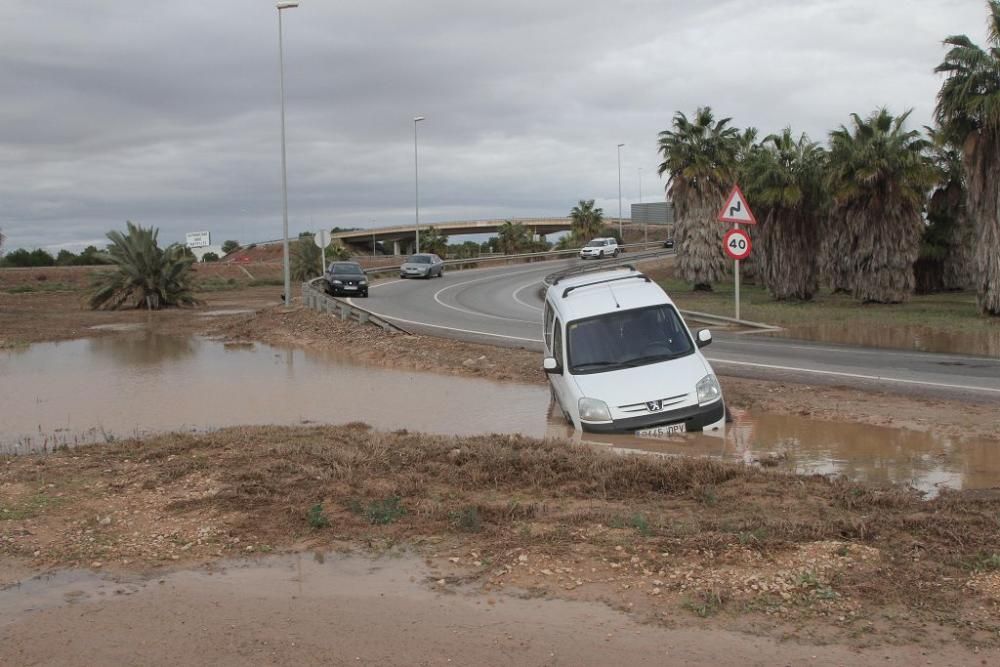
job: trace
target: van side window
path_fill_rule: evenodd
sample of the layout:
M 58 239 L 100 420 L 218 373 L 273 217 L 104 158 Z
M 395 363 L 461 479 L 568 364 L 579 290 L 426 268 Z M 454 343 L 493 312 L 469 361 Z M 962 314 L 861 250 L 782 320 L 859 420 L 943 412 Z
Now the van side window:
M 546 300 L 544 307 L 543 326 L 543 335 L 546 349 L 552 351 L 552 332 L 553 310 L 550 303 Z
M 552 354 L 561 369 L 564 365 L 563 350 L 561 324 L 558 318 L 555 318 L 553 325 Z

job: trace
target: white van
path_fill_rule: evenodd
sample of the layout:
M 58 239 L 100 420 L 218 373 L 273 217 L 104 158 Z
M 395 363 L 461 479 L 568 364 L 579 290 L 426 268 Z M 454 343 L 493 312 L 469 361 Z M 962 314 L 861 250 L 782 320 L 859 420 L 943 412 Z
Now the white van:
M 711 343 L 711 332 L 703 328 L 694 337 L 670 298 L 658 285 L 631 266 L 612 269 L 570 270 L 551 277 L 545 300 L 543 320 L 544 368 L 549 378 L 554 398 L 567 420 L 578 430 L 593 432 L 633 432 L 644 437 L 725 428 L 725 406 L 720 386 L 712 368 L 699 349 Z

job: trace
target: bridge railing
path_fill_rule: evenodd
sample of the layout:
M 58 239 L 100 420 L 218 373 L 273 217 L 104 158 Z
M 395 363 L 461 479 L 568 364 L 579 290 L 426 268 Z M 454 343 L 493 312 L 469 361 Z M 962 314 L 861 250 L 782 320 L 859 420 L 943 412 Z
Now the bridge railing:
M 458 259 L 445 260 L 443 265 L 461 268 L 472 268 L 489 263 L 506 263 L 524 261 L 540 261 L 546 259 L 578 255 L 580 247 L 562 250 L 551 250 L 538 252 L 503 255 L 482 256 Z M 371 275 L 398 272 L 402 265 L 394 263 L 390 266 L 374 267 L 365 269 L 366 274 Z M 626 244 L 619 246 L 625 250 L 636 249 L 646 250 L 652 247 L 660 248 L 662 241 L 656 242 Z

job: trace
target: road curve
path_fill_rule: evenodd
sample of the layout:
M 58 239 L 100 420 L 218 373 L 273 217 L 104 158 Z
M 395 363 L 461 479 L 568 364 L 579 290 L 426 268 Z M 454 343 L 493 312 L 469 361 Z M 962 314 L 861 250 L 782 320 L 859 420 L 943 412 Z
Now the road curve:
M 720 374 L 744 377 L 871 388 L 931 397 L 952 398 L 1000 404 L 1000 359 L 823 344 L 757 334 L 745 335 L 718 333 L 705 354 Z M 414 332 L 497 345 L 541 350 L 541 282 L 545 275 L 581 260 L 571 259 L 446 273 L 440 280 L 391 280 L 372 285 L 369 299 L 359 301 L 359 305 Z

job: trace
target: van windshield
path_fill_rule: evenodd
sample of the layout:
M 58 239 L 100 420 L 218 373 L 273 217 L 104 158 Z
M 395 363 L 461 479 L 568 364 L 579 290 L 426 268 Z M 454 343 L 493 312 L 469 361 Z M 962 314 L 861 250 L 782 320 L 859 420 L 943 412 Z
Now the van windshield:
M 567 325 L 568 364 L 572 374 L 596 373 L 651 364 L 692 354 L 695 348 L 677 312 L 672 305 L 662 304 L 656 306 L 624 311 L 618 311 L 572 322 Z
M 598 240 L 593 240 L 588 243 L 587 242 L 587 247 L 600 247 L 605 245 L 605 241 L 602 239 L 596 239 Z

